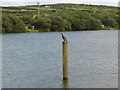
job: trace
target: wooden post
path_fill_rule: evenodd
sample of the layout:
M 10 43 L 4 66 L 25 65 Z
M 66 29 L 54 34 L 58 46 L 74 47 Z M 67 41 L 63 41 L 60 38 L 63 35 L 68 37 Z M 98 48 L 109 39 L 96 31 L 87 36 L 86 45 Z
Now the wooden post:
M 66 80 L 68 79 L 68 51 L 67 42 L 62 41 L 64 42 L 62 43 L 63 45 L 63 79 Z
M 68 80 L 63 80 L 63 88 L 69 88 L 68 85 Z

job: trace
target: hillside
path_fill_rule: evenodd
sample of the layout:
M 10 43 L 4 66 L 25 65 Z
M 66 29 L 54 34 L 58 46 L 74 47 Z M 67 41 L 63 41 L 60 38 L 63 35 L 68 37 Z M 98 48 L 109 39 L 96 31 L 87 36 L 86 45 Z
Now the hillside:
M 93 5 L 75 4 L 51 4 L 49 5 L 40 5 L 39 7 L 40 15 L 38 15 L 38 7 L 37 5 L 33 5 L 14 7 L 3 7 L 2 6 L 1 11 L 3 14 L 3 24 L 2 22 L 3 27 L 3 31 L 4 33 L 23 32 L 32 32 L 30 31 L 34 32 L 55 31 L 74 31 L 89 30 L 93 30 L 108 29 L 112 29 L 112 28 L 116 29 L 120 28 L 118 27 L 119 19 L 119 11 L 118 7 L 107 6 L 97 5 Z M 19 22 L 20 26 L 19 27 L 15 24 L 18 24 Z M 22 25 L 22 28 L 18 28 Z M 24 29 L 25 30 L 20 30 L 20 29 Z M 15 25 L 17 26 L 15 27 L 14 27 Z M 16 18 L 18 19 L 13 19 Z M 16 31 L 19 30 L 21 31 Z M 9 19 L 6 19 L 7 18 Z M 7 21 L 8 20 L 10 21 Z

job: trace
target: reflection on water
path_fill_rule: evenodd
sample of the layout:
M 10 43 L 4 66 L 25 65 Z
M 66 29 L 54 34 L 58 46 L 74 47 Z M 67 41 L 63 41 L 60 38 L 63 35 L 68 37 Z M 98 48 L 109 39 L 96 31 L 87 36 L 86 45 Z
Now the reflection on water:
M 63 86 L 63 88 L 69 88 L 68 84 L 68 80 L 63 80 L 63 84 L 62 82 Z

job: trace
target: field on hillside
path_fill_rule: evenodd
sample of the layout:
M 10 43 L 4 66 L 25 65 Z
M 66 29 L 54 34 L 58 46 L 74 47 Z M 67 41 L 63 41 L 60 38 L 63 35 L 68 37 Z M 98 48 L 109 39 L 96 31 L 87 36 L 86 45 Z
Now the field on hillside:
M 96 5 L 91 5 L 77 4 L 54 4 L 50 5 L 43 5 L 39 6 L 39 9 L 41 13 L 44 13 L 46 11 L 51 11 L 52 14 L 53 10 L 60 10 L 61 12 L 64 11 L 79 11 L 92 12 L 96 12 L 103 13 L 107 11 L 112 12 L 118 12 L 118 7 L 106 6 L 98 5 L 100 6 Z M 36 5 L 32 5 L 30 6 L 26 6 L 12 7 L 2 7 L 2 11 L 8 13 L 15 13 L 20 12 L 21 13 L 26 12 L 30 13 L 30 11 L 34 11 L 37 12 L 38 8 L 38 6 Z

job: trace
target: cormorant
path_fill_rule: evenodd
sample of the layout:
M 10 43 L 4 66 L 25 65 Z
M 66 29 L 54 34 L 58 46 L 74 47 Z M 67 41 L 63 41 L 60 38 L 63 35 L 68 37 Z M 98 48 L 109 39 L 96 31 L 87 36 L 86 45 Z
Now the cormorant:
M 68 43 L 67 39 L 61 32 L 62 38 L 64 41 L 64 42 Z

